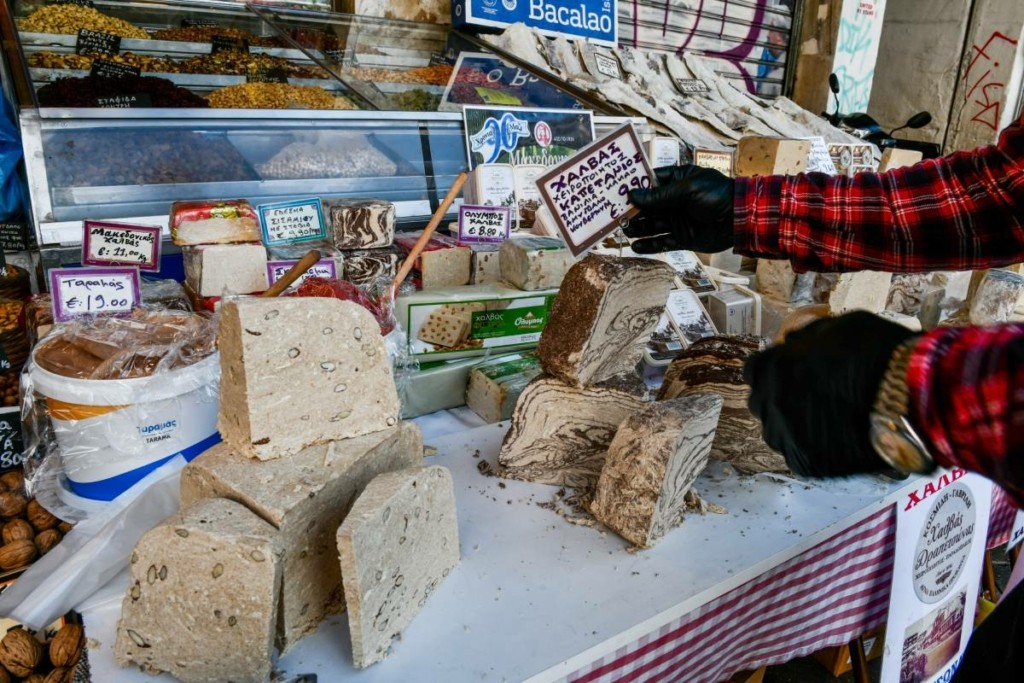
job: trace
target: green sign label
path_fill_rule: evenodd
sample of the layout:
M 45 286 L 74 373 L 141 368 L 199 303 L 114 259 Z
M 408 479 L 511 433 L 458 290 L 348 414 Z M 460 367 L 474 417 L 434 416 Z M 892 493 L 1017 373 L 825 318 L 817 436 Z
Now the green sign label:
M 481 339 L 516 336 L 541 332 L 546 324 L 549 310 L 547 305 L 481 312 L 472 314 L 471 337 Z

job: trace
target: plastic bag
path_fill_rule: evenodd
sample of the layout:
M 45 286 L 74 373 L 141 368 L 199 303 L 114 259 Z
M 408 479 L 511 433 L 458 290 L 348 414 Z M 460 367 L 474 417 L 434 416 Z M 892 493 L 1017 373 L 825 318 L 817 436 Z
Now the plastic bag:
M 0 118 L 0 223 L 23 217 L 26 204 L 25 186 L 19 174 L 18 169 L 23 156 L 23 150 L 19 133 L 10 104 L 4 98 L 3 107 L 3 114 Z

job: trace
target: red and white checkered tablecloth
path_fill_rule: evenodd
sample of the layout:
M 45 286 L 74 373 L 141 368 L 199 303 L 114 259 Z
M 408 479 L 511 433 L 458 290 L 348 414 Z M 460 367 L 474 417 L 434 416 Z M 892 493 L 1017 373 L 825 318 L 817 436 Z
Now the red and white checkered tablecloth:
M 895 506 L 890 506 L 770 571 L 575 672 L 562 680 L 568 683 L 609 683 L 623 681 L 649 682 L 712 683 L 726 679 L 738 671 L 786 662 L 829 646 L 840 645 L 881 625 L 886 620 L 891 582 L 896 517 Z M 1000 489 L 995 489 L 989 528 L 989 548 L 1006 542 L 1016 509 Z

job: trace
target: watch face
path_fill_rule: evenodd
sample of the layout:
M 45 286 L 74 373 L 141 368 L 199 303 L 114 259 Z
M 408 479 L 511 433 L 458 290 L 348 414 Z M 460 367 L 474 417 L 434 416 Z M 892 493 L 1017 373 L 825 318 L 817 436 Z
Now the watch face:
M 871 433 L 871 441 L 877 453 L 889 465 L 902 472 L 923 472 L 928 470 L 932 459 L 911 439 L 909 434 L 904 433 L 902 425 L 886 418 L 881 416 L 872 416 Z

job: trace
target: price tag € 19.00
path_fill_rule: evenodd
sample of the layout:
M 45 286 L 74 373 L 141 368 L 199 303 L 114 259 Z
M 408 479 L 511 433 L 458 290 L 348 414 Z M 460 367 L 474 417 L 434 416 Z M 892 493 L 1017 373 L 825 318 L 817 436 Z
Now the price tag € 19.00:
M 80 317 L 103 315 L 127 315 L 140 303 L 139 269 L 135 268 L 56 268 L 49 271 L 50 290 L 52 295 L 55 321 L 64 322 Z

